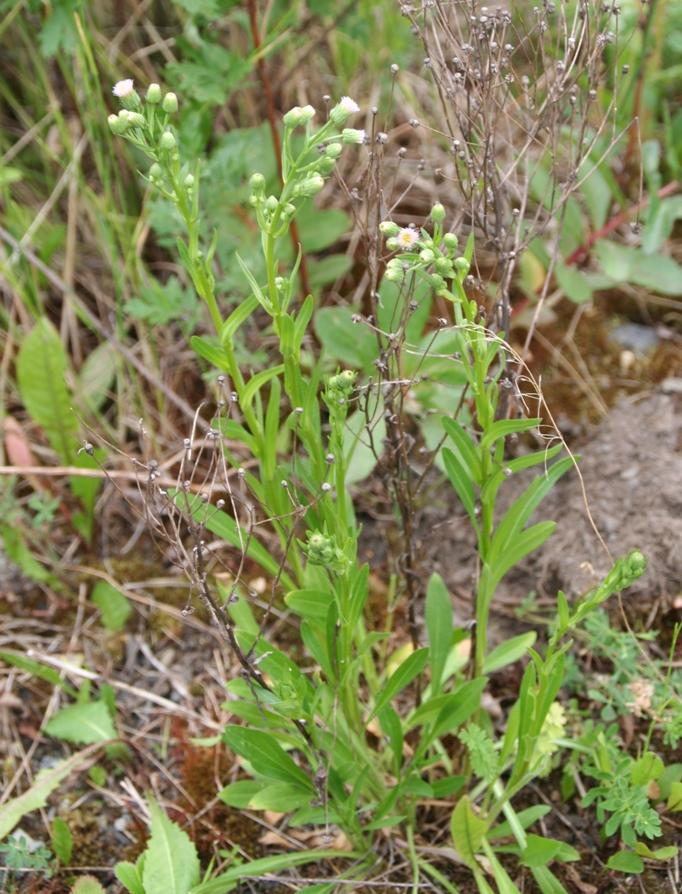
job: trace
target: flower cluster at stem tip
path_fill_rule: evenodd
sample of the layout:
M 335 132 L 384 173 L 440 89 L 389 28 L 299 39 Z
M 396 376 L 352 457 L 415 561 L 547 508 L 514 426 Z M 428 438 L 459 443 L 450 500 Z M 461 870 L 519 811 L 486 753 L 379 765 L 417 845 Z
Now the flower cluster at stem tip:
M 470 270 L 469 262 L 463 257 L 456 257 L 458 242 L 457 236 L 453 233 L 443 233 L 442 226 L 446 216 L 446 212 L 443 204 L 437 203 L 431 209 L 430 218 L 434 226 L 432 235 L 424 228 L 418 230 L 415 226 L 401 227 L 393 221 L 386 220 L 380 224 L 380 231 L 386 238 L 386 245 L 389 250 L 400 253 L 389 260 L 385 274 L 387 280 L 400 283 L 407 274 L 418 271 L 424 272 L 433 288 L 445 297 L 452 299 L 452 295 L 447 285 L 448 280 L 461 283 Z
M 250 181 L 251 191 L 249 202 L 255 209 L 261 229 L 276 239 L 286 231 L 297 209 L 297 201 L 313 197 L 321 191 L 327 179 L 332 173 L 345 145 L 358 145 L 367 141 L 365 131 L 343 126 L 361 109 L 351 97 L 345 96 L 330 110 L 328 120 L 315 131 L 310 128 L 316 112 L 311 105 L 293 107 L 283 116 L 284 132 L 282 164 L 284 185 L 280 196 L 266 194 L 266 178 L 260 173 L 254 173 Z M 148 174 L 148 180 L 162 195 L 178 204 L 186 217 L 195 217 L 198 213 L 197 196 L 193 189 L 197 173 L 196 164 L 192 170 L 181 162 L 177 137 L 170 120 L 179 109 L 178 97 L 172 92 L 163 93 L 159 84 L 150 83 L 144 99 L 136 92 L 133 79 L 125 79 L 117 82 L 111 90 L 122 106 L 118 114 L 109 115 L 108 123 L 112 133 L 123 137 L 143 151 L 152 162 Z M 305 141 L 301 150 L 294 153 L 292 143 L 293 131 L 306 127 Z

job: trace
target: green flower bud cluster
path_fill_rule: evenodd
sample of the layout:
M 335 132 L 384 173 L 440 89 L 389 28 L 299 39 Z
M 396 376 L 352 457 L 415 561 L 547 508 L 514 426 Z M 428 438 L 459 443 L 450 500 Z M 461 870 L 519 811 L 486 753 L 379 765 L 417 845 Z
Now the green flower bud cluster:
M 330 377 L 327 383 L 326 395 L 328 400 L 330 400 L 337 404 L 345 404 L 353 390 L 357 374 L 354 370 L 343 370 L 343 371 Z
M 323 566 L 334 572 L 341 572 L 347 564 L 347 560 L 343 552 L 338 546 L 334 537 L 318 531 L 308 531 L 305 549 L 308 559 L 311 564 Z
M 441 203 L 437 203 L 431 208 L 430 217 L 434 224 L 432 236 L 425 230 L 418 231 L 412 227 L 399 227 L 395 222 L 388 220 L 382 222 L 379 227 L 380 231 L 386 238 L 386 248 L 400 253 L 389 261 L 384 275 L 388 281 L 401 282 L 409 272 L 420 272 L 425 275 L 433 289 L 451 298 L 451 294 L 448 290 L 448 281 L 457 280 L 460 284 L 468 273 L 470 266 L 468 261 L 462 257 L 455 257 L 459 241 L 454 233 L 442 233 L 442 226 L 447 212 Z

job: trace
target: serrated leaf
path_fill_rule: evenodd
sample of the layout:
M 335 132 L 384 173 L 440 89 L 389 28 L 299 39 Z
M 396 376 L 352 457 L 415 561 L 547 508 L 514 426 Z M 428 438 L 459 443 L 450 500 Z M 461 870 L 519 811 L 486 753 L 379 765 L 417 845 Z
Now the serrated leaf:
M 103 700 L 71 705 L 61 710 L 49 720 L 45 728 L 48 734 L 63 741 L 79 744 L 88 744 L 108 741 L 116 738 L 117 734 L 109 712 Z
M 488 826 L 487 822 L 474 813 L 468 796 L 463 796 L 458 802 L 452 814 L 450 826 L 450 830 L 454 845 L 460 857 L 467 865 L 472 866 L 476 865 L 475 856 L 480 851 L 482 842 Z
M 122 592 L 107 581 L 101 580 L 95 584 L 91 596 L 91 600 L 100 610 L 104 627 L 113 632 L 117 632 L 123 629 L 132 610 L 128 599 Z
M 49 769 L 40 771 L 29 789 L 20 796 L 5 803 L 0 809 L 0 840 L 5 838 L 25 815 L 44 806 L 48 797 L 71 773 L 85 765 L 89 759 L 97 750 L 97 746 L 91 746 L 80 751 Z
M 194 885 L 198 884 L 200 877 L 200 865 L 196 849 L 186 832 L 168 818 L 154 800 L 150 799 L 149 804 L 151 819 L 151 834 L 145 854 L 144 868 L 142 876 L 145 894 L 187 894 Z
M 72 408 L 72 400 L 66 385 L 64 377 L 68 367 L 68 360 L 60 337 L 50 322 L 44 317 L 39 319 L 22 343 L 17 359 L 17 384 L 22 401 L 34 421 L 43 429 L 50 444 L 62 462 L 70 464 L 74 459 L 78 445 L 78 424 Z

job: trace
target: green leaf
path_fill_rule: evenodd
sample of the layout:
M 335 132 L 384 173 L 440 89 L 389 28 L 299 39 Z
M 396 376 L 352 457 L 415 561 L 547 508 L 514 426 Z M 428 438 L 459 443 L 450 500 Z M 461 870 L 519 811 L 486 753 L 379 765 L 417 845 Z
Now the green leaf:
M 307 253 L 322 251 L 336 244 L 351 228 L 352 222 L 348 214 L 340 209 L 328 209 L 320 210 L 311 202 L 304 205 L 297 215 L 296 219 L 301 243 Z
M 573 458 L 567 457 L 553 464 L 545 473 L 537 477 L 504 514 L 493 536 L 489 559 L 490 564 L 494 566 L 496 558 L 502 555 L 517 534 L 525 525 L 532 514 L 559 478 L 569 470 L 574 464 Z
M 661 254 L 647 255 L 640 249 L 600 239 L 595 246 L 595 250 L 604 272 L 615 282 L 639 285 L 656 293 L 678 297 L 682 292 L 682 266 L 670 257 Z
M 318 863 L 323 860 L 330 859 L 355 859 L 358 855 L 352 852 L 333 850 L 313 850 L 311 851 L 301 851 L 270 857 L 266 857 L 235 866 L 215 878 L 205 882 L 192 889 L 191 894 L 225 894 L 233 889 L 234 883 L 242 879 L 274 874 L 280 871 L 308 863 Z
M 301 787 L 288 782 L 278 782 L 260 788 L 258 792 L 254 794 L 248 804 L 249 808 L 256 810 L 269 810 L 281 813 L 289 813 L 301 807 L 309 806 L 314 793 L 309 789 L 302 789 Z
M 106 629 L 113 632 L 117 632 L 123 629 L 132 610 L 128 599 L 121 591 L 106 581 L 100 580 L 94 586 L 91 597 L 92 602 L 100 609 L 103 624 Z
M 103 700 L 99 700 L 71 705 L 61 710 L 49 720 L 45 728 L 48 734 L 63 741 L 79 744 L 88 744 L 109 741 L 116 738 L 117 734 L 109 712 Z
M 356 484 L 369 476 L 376 466 L 377 460 L 375 453 L 380 454 L 386 430 L 386 425 L 383 413 L 379 414 L 379 407 L 372 416 L 378 421 L 372 424 L 371 435 L 374 451 L 370 442 L 370 436 L 366 429 L 367 421 L 364 411 L 358 410 L 348 416 L 343 432 L 344 452 L 346 456 L 347 468 L 345 478 L 347 485 Z
M 150 798 L 149 805 L 151 820 L 151 835 L 147 846 L 142 877 L 145 894 L 188 894 L 191 888 L 200 881 L 200 864 L 195 846 L 185 831 L 170 820 L 154 800 Z
M 645 842 L 635 841 L 634 848 L 636 853 L 644 858 L 662 862 L 672 859 L 677 856 L 679 850 L 677 846 L 671 845 L 658 848 L 653 851 Z
M 645 752 L 642 756 L 633 763 L 630 770 L 630 776 L 632 784 L 636 786 L 645 786 L 650 782 L 659 778 L 665 768 L 663 762 L 654 752 Z
M 442 455 L 445 470 L 452 485 L 466 511 L 475 530 L 477 530 L 477 525 L 474 498 L 474 489 L 466 467 L 463 461 L 448 448 L 443 448 Z
M 13 652 L 6 650 L 0 650 L 0 660 L 12 666 L 17 667 L 49 683 L 53 686 L 61 689 L 65 692 L 73 697 L 77 697 L 77 690 L 61 678 L 60 674 L 56 669 L 44 665 L 37 661 L 27 658 L 23 654 Z
M 78 424 L 72 406 L 72 400 L 64 380 L 68 365 L 68 359 L 60 337 L 50 322 L 42 317 L 23 341 L 17 359 L 17 384 L 22 401 L 34 421 L 42 427 L 49 442 L 63 463 L 71 464 L 75 457 L 78 446 Z
M 107 398 L 115 376 L 119 355 L 118 351 L 110 341 L 104 341 L 96 347 L 89 353 L 80 370 L 78 379 L 79 383 L 79 392 L 88 407 L 95 411 L 99 411 Z
M 256 309 L 259 303 L 255 295 L 253 295 L 238 304 L 238 306 L 230 314 L 223 324 L 220 335 L 220 340 L 223 345 L 231 341 L 240 327 Z
M 452 645 L 453 637 L 453 613 L 449 594 L 441 577 L 437 574 L 433 574 L 428 583 L 425 611 L 425 618 L 428 635 L 431 673 L 431 687 L 432 695 L 437 695 L 440 689 L 444 667 Z
M 29 813 L 45 806 L 48 796 L 73 772 L 82 768 L 97 749 L 94 745 L 80 751 L 53 767 L 39 772 L 30 788 L 20 796 L 7 802 L 0 807 L 0 841 L 4 839 L 24 816 Z
M 197 355 L 201 357 L 218 370 L 226 370 L 228 365 L 224 350 L 221 346 L 211 342 L 199 336 L 192 336 L 190 339 L 190 345 Z
M 610 857 L 606 865 L 608 869 L 630 874 L 640 874 L 644 868 L 644 864 L 642 858 L 637 854 L 631 851 L 620 851 Z
M 595 289 L 585 272 L 559 262 L 556 265 L 555 274 L 557 281 L 567 298 L 577 304 L 582 304 L 591 300 L 594 294 Z
M 530 868 L 544 866 L 553 861 L 569 862 L 579 860 L 581 855 L 571 846 L 559 840 L 544 837 L 533 834 L 528 834 L 526 847 L 521 853 L 521 863 Z
M 483 673 L 489 674 L 517 661 L 525 655 L 528 650 L 534 643 L 536 639 L 536 633 L 533 631 L 516 636 L 502 643 L 498 646 L 486 657 L 483 667 Z
M 353 260 L 351 256 L 337 253 L 325 257 L 319 260 L 310 260 L 308 267 L 311 288 L 316 289 L 333 282 L 342 277 L 351 269 Z
M 378 352 L 377 337 L 362 323 L 353 323 L 352 319 L 354 311 L 347 307 L 320 308 L 315 317 L 315 330 L 327 356 L 338 361 L 347 366 L 369 371 Z
M 71 890 L 71 894 L 106 894 L 105 890 L 97 879 L 92 876 L 83 876 L 77 880 Z
M 270 302 L 261 289 L 255 278 L 247 266 L 238 253 L 235 253 L 235 257 L 244 275 L 248 282 L 252 292 L 252 294 L 265 309 L 269 311 L 270 309 Z
M 670 787 L 670 793 L 666 805 L 668 811 L 675 812 L 682 812 L 682 782 L 677 781 L 672 783 Z
M 251 377 L 245 387 L 240 403 L 242 410 L 246 410 L 251 404 L 256 396 L 264 385 L 273 378 L 280 375 L 284 372 L 284 365 L 281 364 L 261 371 Z
M 52 823 L 51 832 L 52 849 L 62 865 L 63 866 L 68 866 L 71 860 L 73 848 L 73 840 L 71 832 L 68 825 L 65 820 L 60 817 L 56 817 Z
M 114 868 L 114 873 L 119 882 L 132 894 L 145 894 L 144 886 L 138 866 L 127 861 L 117 862 Z
M 412 682 L 423 670 L 430 651 L 426 648 L 422 648 L 411 653 L 400 665 L 390 677 L 379 694 L 373 711 L 368 719 L 368 723 L 389 704 L 392 699 Z
M 475 856 L 480 850 L 488 825 L 486 821 L 474 813 L 469 798 L 465 795 L 458 802 L 451 816 L 450 830 L 454 845 L 460 857 L 467 865 L 472 866 L 476 865 Z
M 271 779 L 292 783 L 308 790 L 313 790 L 309 778 L 295 763 L 276 740 L 271 735 L 260 731 L 234 725 L 228 725 L 223 733 L 223 741 L 236 753 L 248 760 L 255 772 Z
M 537 428 L 541 421 L 539 418 L 523 418 L 519 419 L 504 419 L 494 422 L 489 428 L 484 435 L 481 442 L 481 452 L 487 451 L 499 440 L 513 434 L 517 434 Z
M 524 557 L 537 549 L 549 538 L 556 528 L 556 522 L 550 521 L 545 521 L 536 524 L 516 534 L 510 539 L 501 555 L 497 554 L 495 560 L 491 559 L 491 575 L 494 587 L 498 584 L 511 568 L 515 567 Z
M 516 821 L 524 830 L 531 826 L 539 819 L 545 816 L 551 811 L 551 807 L 543 804 L 533 806 L 521 811 L 516 814 Z M 511 836 L 512 832 L 511 825 L 507 820 L 494 827 L 486 836 L 489 841 L 492 841 Z
M 466 682 L 459 687 L 456 692 L 452 694 L 449 701 L 444 705 L 439 714 L 434 727 L 429 736 L 428 741 L 450 732 L 468 720 L 475 710 L 479 707 L 481 695 L 487 683 L 487 678 L 482 676 Z
M 570 894 L 561 883 L 547 867 L 538 867 L 530 870 L 542 894 Z
M 265 785 L 262 781 L 250 780 L 240 780 L 226 786 L 218 793 L 218 797 L 225 803 L 230 806 L 240 809 L 244 809 L 248 807 L 251 800 Z
M 471 479 L 480 484 L 481 476 L 480 460 L 477 446 L 458 422 L 447 417 L 442 419 L 443 428 L 457 449 L 462 459 L 468 468 Z
M 285 598 L 285 603 L 291 610 L 305 618 L 314 619 L 322 619 L 326 618 L 329 607 L 334 598 L 331 593 L 314 590 L 294 590 L 287 594 Z

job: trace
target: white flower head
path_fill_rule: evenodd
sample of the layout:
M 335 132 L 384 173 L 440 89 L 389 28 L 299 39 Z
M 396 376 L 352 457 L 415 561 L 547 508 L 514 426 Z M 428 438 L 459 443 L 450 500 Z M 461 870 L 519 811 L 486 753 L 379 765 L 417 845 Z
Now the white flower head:
M 347 96 L 343 96 L 338 104 L 347 114 L 354 114 L 360 111 L 360 107 L 351 97 Z
M 400 229 L 396 237 L 400 248 L 404 250 L 409 250 L 415 247 L 415 246 L 419 240 L 419 234 L 413 227 L 406 227 Z
M 122 99 L 130 97 L 134 92 L 134 83 L 133 79 L 125 79 L 119 81 L 113 86 L 112 91 L 115 96 Z
M 330 118 L 334 125 L 341 126 L 345 123 L 350 116 L 360 111 L 358 104 L 350 96 L 345 96 L 330 110 Z

